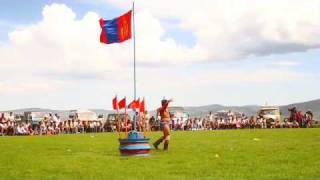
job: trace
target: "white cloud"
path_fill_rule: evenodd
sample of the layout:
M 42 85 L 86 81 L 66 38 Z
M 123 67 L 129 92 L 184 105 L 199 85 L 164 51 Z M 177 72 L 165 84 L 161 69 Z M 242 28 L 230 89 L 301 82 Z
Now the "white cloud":
M 290 60 L 286 61 L 284 60 L 281 60 L 277 61 L 273 61 L 271 64 L 271 65 L 281 67 L 294 67 L 299 65 L 302 64 L 297 61 L 288 61 Z
M 30 73 L 49 72 L 90 72 L 99 73 L 109 69 L 116 68 L 116 64 L 112 61 L 108 59 L 110 55 L 101 47 L 97 40 L 99 27 L 97 21 L 99 17 L 97 14 L 88 12 L 80 21 L 75 19 L 76 15 L 73 11 L 64 5 L 53 4 L 53 5 L 44 7 L 42 14 L 43 14 L 43 20 L 35 24 L 14 31 L 9 34 L 9 43 L 8 47 L 0 49 L 5 58 L 0 58 L 6 61 L 16 61 L 15 65 L 15 69 L 20 66 L 20 69 L 30 68 Z
M 287 70 L 271 69 L 260 69 L 258 70 L 247 71 L 239 70 L 234 70 L 218 71 L 214 73 L 211 73 L 207 75 L 202 74 L 200 77 L 196 77 L 196 79 L 200 80 L 205 82 L 210 80 L 212 82 L 227 84 L 232 84 L 232 83 L 236 84 L 241 83 L 261 83 L 259 84 L 269 83 L 288 82 L 303 78 L 306 76 L 304 74 L 291 71 Z
M 23 81 L 8 81 L 0 82 L 0 92 L 2 95 L 7 94 L 11 95 L 16 94 L 25 94 L 25 95 L 38 93 L 40 92 L 44 92 L 51 93 L 61 88 L 64 84 L 62 81 L 53 80 L 47 81 L 49 80 L 40 80 L 42 81 L 31 79 L 27 79 Z
M 288 70 L 278 69 L 258 69 L 251 71 L 232 69 L 225 69 L 203 70 L 194 73 L 178 74 L 182 71 L 188 71 L 189 66 L 182 70 L 179 65 L 212 60 L 235 59 L 252 55 L 263 55 L 304 50 L 318 47 L 320 41 L 319 30 L 319 12 L 314 10 L 319 6 L 318 1 L 309 1 L 302 3 L 295 1 L 290 1 L 290 7 L 282 1 L 277 4 L 273 1 L 265 1 L 261 4 L 254 1 L 204 1 L 160 1 L 150 0 L 148 1 L 137 1 L 138 10 L 136 15 L 137 37 L 138 82 L 139 92 L 155 93 L 150 96 L 174 93 L 179 94 L 184 88 L 191 92 L 204 88 L 208 88 L 207 84 L 250 83 L 262 83 L 285 82 L 297 78 L 304 78 L 302 74 Z M 127 41 L 121 44 L 104 45 L 99 42 L 100 28 L 98 23 L 99 15 L 93 12 L 88 12 L 82 17 L 76 17 L 76 13 L 64 4 L 53 4 L 45 7 L 42 13 L 43 17 L 38 23 L 19 27 L 9 34 L 8 43 L 0 45 L 0 94 L 21 94 L 30 93 L 35 95 L 39 92 L 53 92 L 60 89 L 65 90 L 69 86 L 76 90 L 80 84 L 88 97 L 95 95 L 100 98 L 95 88 L 102 90 L 101 94 L 111 96 L 116 92 L 124 94 L 131 94 L 132 72 L 132 41 Z M 196 45 L 192 47 L 178 43 L 172 38 L 163 38 L 167 30 L 160 18 L 170 18 L 177 19 L 179 28 L 191 30 L 196 37 Z M 287 62 L 273 64 L 277 66 L 294 65 Z M 89 79 L 90 83 L 76 81 L 80 79 L 84 81 Z M 60 97 L 62 102 L 70 97 Z M 128 7 L 119 4 L 119 5 L 128 11 Z M 163 68 L 155 68 L 160 64 Z M 122 0 L 125 5 L 130 3 Z M 211 93 L 207 91 L 204 97 Z M 114 1 L 117 5 L 121 1 Z M 293 9 L 300 9 L 296 13 Z M 63 91 L 69 96 L 68 91 Z M 91 101 L 93 105 L 97 101 Z M 139 65 L 150 65 L 145 67 Z
M 191 30 L 195 34 L 197 41 L 193 50 L 195 50 L 196 61 L 207 60 L 237 59 L 253 55 L 260 56 L 279 53 L 297 52 L 320 47 L 320 0 L 311 0 L 307 1 L 301 0 L 271 0 L 267 1 L 245 0 L 241 1 L 227 0 L 202 0 L 198 1 L 194 0 L 189 1 L 181 0 L 177 0 L 173 1 L 169 0 L 142 0 L 136 2 L 137 12 L 147 9 L 158 18 L 171 18 L 180 20 L 180 28 Z M 104 0 L 124 9 L 130 8 L 131 0 L 118 1 L 120 0 Z
M 211 71 L 197 71 L 192 73 L 189 77 L 184 74 L 178 74 L 174 75 L 174 80 L 172 80 L 173 76 L 172 73 L 170 73 L 159 76 L 154 77 L 146 76 L 142 77 L 141 81 L 144 82 L 154 83 L 154 85 L 151 85 L 151 89 L 158 83 L 167 80 L 165 83 L 167 87 L 170 87 L 174 89 L 179 89 L 180 86 L 184 88 L 189 87 L 196 88 L 200 86 L 205 87 L 211 84 L 228 85 L 235 85 L 244 83 L 253 85 L 259 83 L 259 84 L 289 82 L 294 81 L 301 80 L 309 76 L 309 74 L 296 72 L 288 70 L 276 68 L 266 68 L 254 70 L 230 68 L 228 69 L 214 69 Z M 157 74 L 157 71 L 151 70 L 153 71 L 144 71 L 145 74 Z
M 266 55 L 274 53 L 281 53 L 305 50 L 320 47 L 320 14 L 318 10 L 320 6 L 320 1 L 268 1 L 259 2 L 250 0 L 244 1 L 211 1 L 207 0 L 195 1 L 184 1 L 180 0 L 170 1 L 145 0 L 136 2 L 137 10 L 136 18 L 137 30 L 137 58 L 140 64 L 182 64 L 203 61 L 229 59 L 237 59 L 253 55 Z M 78 74 L 84 74 L 103 76 L 108 72 L 114 74 L 122 67 L 132 63 L 132 41 L 128 41 L 122 44 L 103 45 L 98 42 L 100 28 L 97 22 L 99 15 L 93 12 L 88 13 L 77 21 L 76 14 L 65 5 L 57 4 L 44 7 L 42 14 L 43 18 L 39 23 L 22 27 L 9 34 L 9 44 L 5 47 L 0 47 L 1 57 L 1 62 L 9 61 L 15 63 L 1 63 L 6 64 L 2 69 L 13 69 L 23 71 L 39 74 Z M 194 47 L 190 47 L 178 43 L 172 38 L 163 38 L 167 30 L 161 22 L 160 18 L 170 18 L 177 19 L 181 28 L 190 30 L 196 35 L 196 43 Z M 131 1 L 106 0 L 125 9 L 130 9 Z
M 115 77 L 118 70 L 132 63 L 132 40 L 121 44 L 104 45 L 99 42 L 100 28 L 98 23 L 99 15 L 93 12 L 88 12 L 84 17 L 77 20 L 76 15 L 71 9 L 62 4 L 53 4 L 45 6 L 42 13 L 43 19 L 37 23 L 17 29 L 9 34 L 9 42 L 0 48 L 0 62 L 4 65 L 0 69 L 6 71 L 19 71 L 31 74 L 70 75 L 87 74 L 91 77 L 95 76 L 107 76 L 111 75 Z M 159 21 L 147 11 L 142 11 L 135 16 L 137 16 L 137 24 L 143 24 L 137 28 L 137 55 L 140 63 L 155 63 L 159 62 L 182 63 L 191 59 L 195 60 L 196 56 L 191 55 L 195 51 L 179 45 L 172 39 L 168 39 L 160 40 L 164 33 L 164 30 Z

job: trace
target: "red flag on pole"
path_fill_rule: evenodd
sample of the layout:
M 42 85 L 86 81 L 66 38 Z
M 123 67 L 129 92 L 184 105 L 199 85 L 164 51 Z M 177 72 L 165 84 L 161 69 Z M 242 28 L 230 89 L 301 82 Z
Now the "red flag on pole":
M 136 108 L 140 108 L 140 98 L 138 98 L 135 102 Z
M 113 107 L 114 110 L 118 110 L 118 106 L 117 97 L 116 95 L 115 97 L 112 101 Z
M 136 109 L 135 100 L 133 100 L 130 104 L 129 102 L 128 109 L 132 109 L 135 110 Z
M 126 98 L 123 98 L 118 104 L 119 109 L 122 109 L 126 107 Z
M 140 107 L 139 108 L 140 112 L 144 112 L 145 110 L 145 104 L 144 97 L 143 99 L 140 103 Z
M 135 110 L 134 111 L 139 108 L 140 104 L 139 106 L 140 102 L 140 98 L 137 100 L 133 100 L 128 106 L 128 108 Z

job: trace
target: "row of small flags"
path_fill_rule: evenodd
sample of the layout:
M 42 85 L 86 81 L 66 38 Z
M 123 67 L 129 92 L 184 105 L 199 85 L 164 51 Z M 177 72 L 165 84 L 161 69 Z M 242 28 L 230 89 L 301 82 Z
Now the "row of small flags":
M 121 99 L 118 103 L 117 96 L 115 96 L 112 101 L 113 109 L 116 110 L 126 109 L 125 108 L 131 109 L 135 111 L 137 109 L 139 109 L 139 112 L 144 112 L 145 110 L 145 102 L 144 97 L 142 101 L 141 102 L 139 97 L 137 100 L 133 100 L 126 108 L 126 98 L 125 96 L 122 100 Z

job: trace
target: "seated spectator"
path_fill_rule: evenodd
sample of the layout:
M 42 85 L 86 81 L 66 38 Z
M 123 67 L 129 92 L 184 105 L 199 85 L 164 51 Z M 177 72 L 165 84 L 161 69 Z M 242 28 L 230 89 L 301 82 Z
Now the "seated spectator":
M 275 128 L 281 128 L 281 125 L 279 120 L 278 119 L 275 123 Z
M 309 128 L 313 126 L 312 124 L 313 120 L 313 114 L 311 110 L 309 108 L 305 114 L 306 127 Z
M 266 119 L 264 118 L 260 119 L 262 120 L 261 128 L 267 128 L 267 126 Z
M 40 122 L 40 135 L 46 134 L 47 132 L 46 133 L 47 129 L 46 124 L 44 122 Z
M 133 124 L 131 120 L 128 120 L 127 123 L 127 130 L 130 131 L 132 130 L 133 126 Z
M 251 128 L 255 128 L 256 126 L 256 120 L 254 116 L 251 116 L 249 120 L 249 127 Z
M 78 120 L 78 129 L 80 133 L 86 132 L 84 130 L 84 125 L 82 121 Z
M 58 121 L 54 121 L 53 124 L 54 130 L 54 134 L 60 134 L 60 130 L 59 126 L 58 122 L 59 123 Z
M 84 129 L 85 132 L 89 132 L 89 125 L 87 121 L 82 121 L 82 122 Z
M 103 125 L 101 121 L 99 121 L 98 123 L 97 121 L 97 125 L 98 127 L 97 126 L 98 132 L 103 132 Z M 112 126 L 111 127 L 112 129 Z
M 236 128 L 239 129 L 241 128 L 241 119 L 240 118 L 236 118 Z
M 218 118 L 217 117 L 215 118 L 214 119 L 212 123 L 212 129 L 218 129 L 219 127 L 218 122 Z
M 7 130 L 6 134 L 11 136 L 15 134 L 14 126 L 14 122 L 12 121 L 7 121 Z
M 27 131 L 24 126 L 23 124 L 19 124 L 17 128 L 17 134 L 20 135 L 27 135 Z
M 78 121 L 74 121 L 73 119 L 73 127 L 74 125 L 73 129 L 74 127 L 73 133 L 79 133 L 79 122 Z
M 54 135 L 55 134 L 55 130 L 53 126 L 53 123 L 50 123 L 47 128 L 47 135 Z
M 34 130 L 33 130 L 31 125 L 30 122 L 27 126 L 27 134 L 32 136 L 33 135 L 35 134 Z
M 220 125 L 220 129 L 226 129 L 227 121 L 225 118 L 221 118 Z
M 104 125 L 104 127 L 105 131 L 110 132 L 114 131 L 113 130 L 112 125 L 110 121 L 111 120 L 107 120 Z
M 292 123 L 292 127 L 295 128 L 300 128 L 300 125 L 298 121 L 293 121 Z
M 71 133 L 75 133 L 76 132 L 74 119 L 70 120 L 72 121 L 67 121 L 69 122 L 70 132 Z
M 70 120 L 66 121 L 65 120 L 63 125 L 65 134 L 71 133 L 70 132 L 70 128 L 69 124 Z
M 262 121 L 263 121 L 261 117 L 258 117 L 256 121 L 256 128 L 262 128 Z
M 231 119 L 230 126 L 231 129 L 236 129 L 237 127 L 237 122 L 236 117 L 234 117 Z
M 94 132 L 95 127 L 93 122 L 91 120 L 89 123 L 89 130 L 90 128 L 89 132 Z
M 1 113 L 0 120 L 0 131 L 1 135 L 5 135 L 7 128 L 7 122 L 4 116 L 4 113 Z
M 293 125 L 294 124 L 287 119 L 284 119 L 284 127 L 287 128 L 292 128 Z

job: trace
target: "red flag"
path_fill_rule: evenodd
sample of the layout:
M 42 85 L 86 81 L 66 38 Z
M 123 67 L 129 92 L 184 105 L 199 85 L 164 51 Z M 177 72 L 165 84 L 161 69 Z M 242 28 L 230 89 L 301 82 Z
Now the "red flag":
M 144 98 L 140 103 L 140 107 L 139 108 L 140 112 L 144 112 L 145 110 L 145 103 Z
M 139 108 L 140 106 L 140 99 L 139 97 L 136 101 L 135 99 L 135 104 L 136 108 Z
M 129 104 L 128 108 L 135 110 L 138 108 L 139 108 L 140 101 L 140 97 L 138 100 L 134 100 Z
M 114 110 L 118 110 L 118 106 L 117 97 L 116 95 L 115 97 L 112 101 L 113 107 Z
M 122 109 L 126 107 L 126 98 L 124 98 L 118 103 L 119 109 Z
M 131 109 L 135 110 L 136 109 L 135 100 L 133 100 L 128 106 L 129 109 Z

